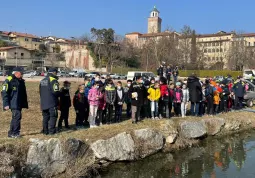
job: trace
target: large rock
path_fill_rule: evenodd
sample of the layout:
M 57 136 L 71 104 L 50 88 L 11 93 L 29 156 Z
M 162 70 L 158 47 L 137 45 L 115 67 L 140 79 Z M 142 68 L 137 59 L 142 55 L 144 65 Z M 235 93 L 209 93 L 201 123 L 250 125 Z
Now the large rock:
M 128 134 L 125 132 L 124 132 L 117 135 L 116 136 L 106 140 L 99 140 L 91 144 L 91 148 L 94 152 L 95 156 L 99 159 L 102 159 L 111 161 L 115 161 L 134 160 L 135 158 L 135 145 L 133 140 L 130 134 Z
M 207 133 L 205 123 L 204 121 L 184 121 L 186 122 L 182 122 L 180 126 L 181 128 L 181 135 L 186 138 L 189 139 L 199 138 L 205 136 Z
M 221 131 L 225 124 L 225 120 L 221 118 L 207 118 L 202 120 L 204 121 L 206 125 L 207 133 L 209 135 L 215 135 L 217 134 Z
M 178 132 L 176 124 L 171 120 L 163 120 L 162 122 L 161 120 L 160 126 L 160 130 L 165 137 L 166 137 L 172 134 L 178 134 Z
M 53 138 L 48 140 L 30 139 L 31 145 L 28 152 L 27 157 L 27 168 L 29 169 L 26 171 L 34 176 L 42 175 L 42 177 L 50 177 L 64 172 L 66 168 L 66 162 L 64 158 L 64 154 L 62 149 L 60 140 L 55 138 Z
M 136 130 L 134 132 L 134 138 L 136 145 L 136 150 L 137 156 L 143 158 L 150 155 L 155 153 L 162 149 L 164 145 L 164 136 L 160 133 L 159 132 L 152 129 L 146 128 L 148 129 L 144 129 Z
M 227 119 L 226 123 L 224 127 L 225 130 L 228 131 L 238 131 L 240 129 L 241 125 L 241 121 L 232 119 Z

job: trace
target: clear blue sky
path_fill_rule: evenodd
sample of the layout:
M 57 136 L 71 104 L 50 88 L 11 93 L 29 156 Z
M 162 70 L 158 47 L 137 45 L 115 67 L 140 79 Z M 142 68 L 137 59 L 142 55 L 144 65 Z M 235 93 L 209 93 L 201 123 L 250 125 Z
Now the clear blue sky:
M 50 34 L 61 37 L 67 37 L 74 36 L 78 37 L 89 32 L 92 27 L 99 28 L 113 28 L 117 34 L 123 35 L 129 32 L 138 31 L 143 33 L 147 31 L 147 20 L 150 10 L 156 5 L 163 20 L 162 25 L 162 29 L 170 27 L 178 31 L 185 25 L 189 25 L 199 33 L 214 33 L 220 30 L 229 31 L 234 30 L 248 32 L 255 32 L 255 25 L 254 21 L 255 13 L 254 9 L 255 5 L 255 0 L 165 0 L 45 0 L 41 1 L 37 0 L 14 0 L 10 2 L 10 0 L 0 0 L 0 30 L 10 30 L 35 34 L 39 36 L 46 36 Z

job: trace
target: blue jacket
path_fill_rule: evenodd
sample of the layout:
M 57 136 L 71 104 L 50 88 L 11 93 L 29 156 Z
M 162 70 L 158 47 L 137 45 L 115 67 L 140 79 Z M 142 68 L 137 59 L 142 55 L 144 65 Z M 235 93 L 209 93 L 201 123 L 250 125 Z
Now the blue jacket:
M 59 106 L 58 105 L 58 99 L 60 95 L 58 79 L 57 77 L 51 74 L 48 74 L 45 78 L 41 80 L 39 87 L 40 95 L 41 105 L 41 109 L 44 110 L 45 110 Z
M 9 106 L 10 109 L 17 109 L 19 110 L 23 108 L 28 108 L 27 95 L 25 83 L 26 82 L 22 79 L 18 79 L 14 75 L 7 77 L 7 78 L 3 84 L 1 93 L 3 101 L 3 108 L 6 108 L 4 107 Z
M 235 82 L 233 88 L 234 94 L 238 97 L 244 97 L 245 92 L 245 88 L 244 83 L 240 81 L 241 82 Z

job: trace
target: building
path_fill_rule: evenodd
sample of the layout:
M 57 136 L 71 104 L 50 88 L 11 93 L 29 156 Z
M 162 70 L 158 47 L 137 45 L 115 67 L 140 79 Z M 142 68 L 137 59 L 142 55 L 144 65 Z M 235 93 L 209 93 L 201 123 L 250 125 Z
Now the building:
M 10 46 L 8 47 L 1 47 L 0 50 L 0 63 L 1 69 L 5 66 L 9 67 L 13 67 L 17 65 L 20 66 L 27 66 L 31 64 L 32 64 L 31 53 L 31 51 L 25 48 L 18 46 Z
M 255 33 L 250 33 L 238 34 L 233 31 L 229 32 L 220 31 L 213 34 L 196 34 L 196 41 L 197 47 L 202 53 L 202 57 L 206 67 L 208 68 L 216 64 L 222 63 L 222 68 L 227 68 L 227 65 L 229 53 L 232 46 L 234 44 L 237 42 L 243 41 L 244 46 L 251 48 L 255 48 Z M 180 47 L 182 43 L 187 43 L 191 45 L 191 36 L 184 36 L 180 33 L 173 31 L 174 32 L 167 31 L 161 32 L 161 26 L 162 20 L 159 16 L 159 12 L 155 6 L 148 17 L 148 29 L 147 33 L 136 32 L 128 33 L 125 36 L 133 45 L 139 48 L 143 48 L 144 44 L 151 40 L 157 41 L 162 38 L 172 36 L 178 40 L 178 47 Z

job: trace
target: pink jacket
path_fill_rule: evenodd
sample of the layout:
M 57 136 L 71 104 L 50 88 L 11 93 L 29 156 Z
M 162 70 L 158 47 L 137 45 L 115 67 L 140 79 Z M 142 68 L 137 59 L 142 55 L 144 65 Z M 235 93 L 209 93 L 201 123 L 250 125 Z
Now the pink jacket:
M 97 90 L 99 89 L 93 88 L 89 90 L 88 98 L 89 102 L 90 105 L 97 106 L 99 105 L 99 98 L 100 98 L 102 94 Z

